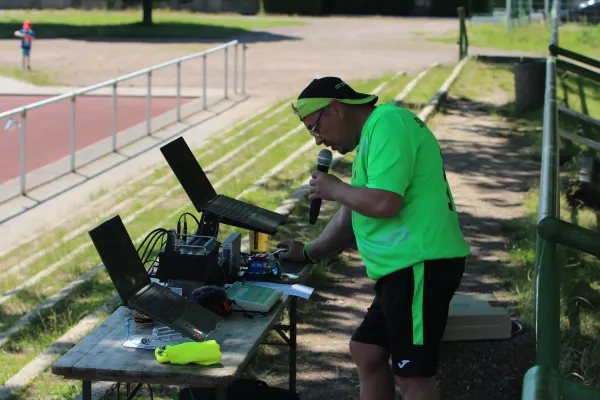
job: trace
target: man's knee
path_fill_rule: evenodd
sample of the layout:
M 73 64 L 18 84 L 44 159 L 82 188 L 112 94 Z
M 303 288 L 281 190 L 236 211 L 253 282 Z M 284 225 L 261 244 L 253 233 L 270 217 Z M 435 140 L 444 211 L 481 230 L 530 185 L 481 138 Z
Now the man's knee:
M 418 399 L 435 400 L 439 399 L 439 394 L 436 381 L 434 377 L 402 377 L 395 375 L 395 380 L 396 384 L 403 396 L 408 399 Z
M 351 340 L 349 344 L 350 353 L 359 370 L 374 370 L 382 366 L 388 366 L 389 358 L 389 352 L 384 348 L 380 346 L 358 342 L 353 340 Z

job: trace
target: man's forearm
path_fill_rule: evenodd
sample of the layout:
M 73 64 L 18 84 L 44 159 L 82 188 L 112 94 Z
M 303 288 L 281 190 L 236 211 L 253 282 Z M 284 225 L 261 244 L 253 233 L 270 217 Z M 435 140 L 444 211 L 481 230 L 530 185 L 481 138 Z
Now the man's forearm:
M 317 239 L 311 242 L 308 251 L 309 256 L 315 260 L 319 260 L 339 254 L 348 243 L 352 240 L 354 236 L 351 219 L 351 210 L 344 206 L 342 206 L 328 224 Z

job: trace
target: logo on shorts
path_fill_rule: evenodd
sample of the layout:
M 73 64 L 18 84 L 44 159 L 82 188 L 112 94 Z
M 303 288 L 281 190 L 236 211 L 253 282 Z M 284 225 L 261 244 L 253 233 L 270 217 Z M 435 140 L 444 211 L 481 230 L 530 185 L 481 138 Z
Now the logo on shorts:
M 399 368 L 403 368 L 406 364 L 410 363 L 410 360 L 402 360 L 402 361 L 398 363 Z

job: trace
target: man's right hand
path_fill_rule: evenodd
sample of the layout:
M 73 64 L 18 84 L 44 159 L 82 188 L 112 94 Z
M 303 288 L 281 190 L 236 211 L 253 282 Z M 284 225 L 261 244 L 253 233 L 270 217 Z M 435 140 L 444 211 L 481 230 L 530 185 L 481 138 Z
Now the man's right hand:
M 279 248 L 284 248 L 288 250 L 279 254 L 279 260 L 284 261 L 297 262 L 301 262 L 305 261 L 303 254 L 303 250 L 304 244 L 297 240 L 286 239 L 278 243 L 277 246 Z

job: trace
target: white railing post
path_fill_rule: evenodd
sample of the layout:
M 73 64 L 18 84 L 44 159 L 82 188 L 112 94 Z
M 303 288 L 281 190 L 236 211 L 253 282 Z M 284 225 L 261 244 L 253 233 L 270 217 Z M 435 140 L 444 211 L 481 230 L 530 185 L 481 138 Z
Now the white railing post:
M 236 43 L 234 47 L 234 78 L 233 76 L 234 84 L 233 82 L 234 88 L 234 93 L 238 93 L 238 43 Z
M 20 195 L 26 195 L 26 159 L 26 112 L 27 111 L 23 110 L 20 115 L 21 119 L 20 130 Z
M 207 86 L 206 88 L 207 82 L 207 57 L 205 53 L 203 56 L 203 68 L 202 75 L 203 73 L 202 82 L 202 89 L 203 105 L 203 109 L 206 110 L 207 108 Z
M 75 136 L 76 132 L 75 126 L 76 122 L 76 116 L 75 118 L 76 108 L 76 95 L 73 95 L 70 100 L 70 172 L 75 172 L 76 169 L 75 164 L 76 142 Z
M 227 46 L 224 50 L 224 99 L 228 99 L 228 49 Z
M 151 91 L 152 83 L 152 70 L 148 70 L 147 75 L 147 82 L 146 111 L 146 115 L 147 135 L 150 136 L 151 134 L 151 97 L 152 89 Z
M 111 130 L 112 148 L 112 152 L 117 152 L 117 87 L 118 83 L 115 81 L 112 86 L 112 123 Z
M 243 50 L 242 55 L 242 93 L 245 94 L 246 92 L 246 55 L 247 45 L 244 43 L 242 47 Z
M 181 109 L 180 111 L 181 105 L 181 62 L 176 63 L 176 104 L 177 110 L 176 108 L 177 121 L 180 122 L 181 120 Z

